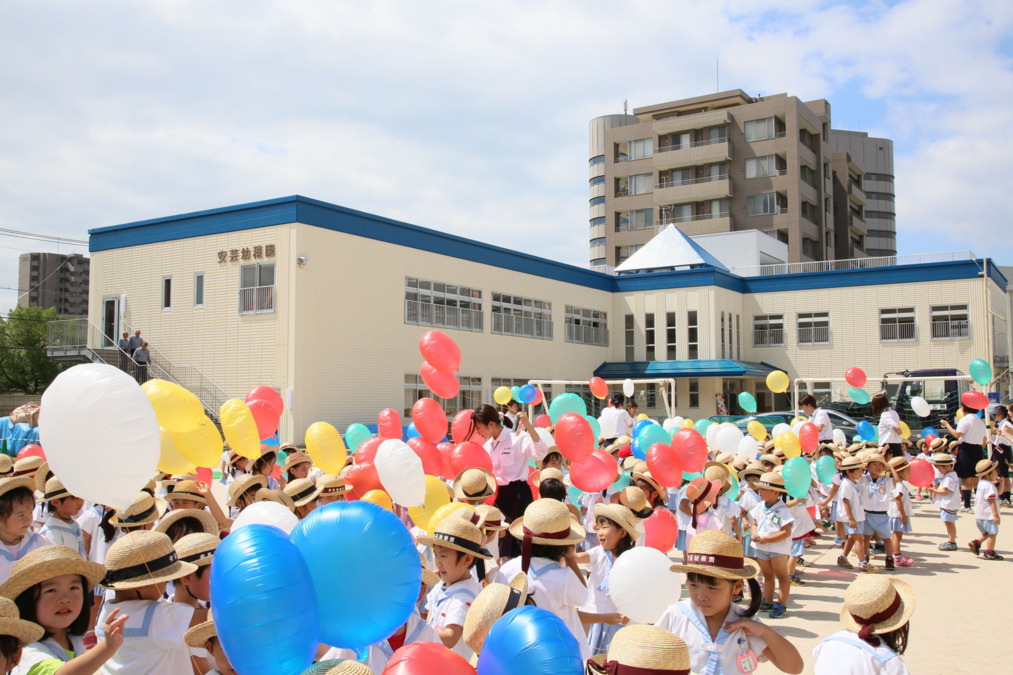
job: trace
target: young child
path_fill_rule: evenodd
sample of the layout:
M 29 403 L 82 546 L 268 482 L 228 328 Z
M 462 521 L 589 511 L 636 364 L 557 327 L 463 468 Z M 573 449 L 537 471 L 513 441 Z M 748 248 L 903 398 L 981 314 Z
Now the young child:
M 11 673 L 21 660 L 24 648 L 42 638 L 45 630 L 36 624 L 20 619 L 18 610 L 14 602 L 7 598 L 0 597 L 0 673 Z
M 845 628 L 820 642 L 813 651 L 815 675 L 838 675 L 844 673 L 879 673 L 895 675 L 907 675 L 908 670 L 900 658 L 908 644 L 909 622 L 915 606 L 915 594 L 910 585 L 898 578 L 886 576 L 858 576 L 845 591 L 841 621 Z
M 894 486 L 888 508 L 888 514 L 890 521 L 891 536 L 894 554 L 894 565 L 906 567 L 913 565 L 913 560 L 901 554 L 901 542 L 904 534 L 912 531 L 911 518 L 912 513 L 910 492 L 904 482 L 910 478 L 910 462 L 903 457 L 895 457 L 888 462 L 888 466 L 894 477 Z
M 205 675 L 236 675 L 236 671 L 232 667 L 217 637 L 217 632 L 214 624 L 211 610 L 208 610 L 207 620 L 189 629 L 184 635 L 184 641 L 191 650 L 204 650 L 212 656 L 215 664 L 215 670 L 206 671 Z
M 82 558 L 87 557 L 81 528 L 75 521 L 83 506 L 84 500 L 70 494 L 63 485 L 59 478 L 54 476 L 47 480 L 44 493 L 41 502 L 45 503 L 49 516 L 39 533 L 55 544 L 66 546 L 77 551 Z
M 1000 519 L 998 503 L 998 493 L 995 483 L 998 479 L 998 463 L 988 459 L 983 459 L 977 463 L 975 469 L 978 482 L 974 506 L 976 523 L 982 537 L 970 541 L 969 546 L 976 556 L 981 552 L 982 557 L 987 560 L 1004 560 L 995 551 L 995 545 Z
M 491 560 L 491 554 L 481 546 L 483 536 L 478 526 L 463 518 L 453 515 L 444 519 L 437 525 L 433 536 L 419 537 L 418 543 L 432 549 L 441 582 L 429 592 L 426 607 L 428 613 L 427 622 L 436 632 L 444 645 L 468 660 L 473 654 L 471 648 L 461 640 L 465 618 L 469 607 L 481 589 L 481 584 L 471 576 L 471 566 L 477 566 L 479 579 L 485 578 L 484 560 Z
M 463 470 L 454 480 L 452 486 L 456 500 L 466 504 L 475 505 L 483 503 L 485 499 L 494 495 L 497 490 L 496 480 L 493 474 L 484 469 L 475 467 Z
M 761 502 L 755 491 L 756 484 L 765 471 L 758 464 L 752 463 L 739 473 L 740 491 L 738 502 L 741 509 L 741 520 L 740 531 L 742 535 L 742 542 L 743 554 L 749 558 L 755 558 L 755 548 L 752 543 L 750 512 Z
M 934 501 L 940 509 L 940 517 L 947 531 L 948 541 L 938 545 L 939 550 L 946 551 L 956 551 L 956 517 L 961 503 L 960 486 L 960 479 L 954 471 L 954 459 L 948 453 L 935 453 L 929 461 L 936 467 L 940 474 L 937 484 L 926 489 L 934 496 Z
M 570 502 L 567 491 L 568 484 L 561 470 L 554 468 L 543 469 L 532 481 L 539 494 L 539 498 L 546 498 L 553 499 L 566 503 Z
M 220 541 L 218 535 L 202 532 L 198 532 L 185 535 L 174 543 L 174 549 L 180 561 L 192 564 L 197 568 L 193 573 L 183 576 L 173 584 L 174 594 L 171 600 L 189 605 L 196 609 L 206 608 L 210 602 L 210 569 L 215 551 Z
M 865 463 L 857 457 L 848 457 L 841 462 L 840 467 L 841 482 L 838 492 L 839 505 L 838 517 L 843 518 L 847 538 L 842 552 L 837 561 L 838 566 L 848 569 L 854 569 L 847 557 L 854 547 L 860 559 L 860 571 L 868 571 L 867 554 L 867 544 L 864 534 L 864 512 L 861 499 L 861 492 L 858 484 L 864 473 Z
M 52 545 L 51 541 L 45 536 L 31 532 L 35 502 L 34 492 L 36 483 L 31 475 L 0 478 L 0 555 L 0 584 L 8 578 L 15 563 L 28 553 L 43 546 Z
M 38 640 L 24 649 L 17 672 L 34 675 L 59 672 L 67 664 L 66 671 L 91 673 L 98 670 L 122 645 L 125 625 L 129 617 L 114 610 L 107 615 L 102 629 L 105 637 L 88 650 L 83 643 L 84 634 L 91 629 L 90 614 L 94 587 L 105 575 L 105 567 L 85 560 L 70 547 L 53 545 L 34 550 L 22 558 L 15 566 L 11 576 L 0 588 L 0 596 L 14 600 L 22 617 L 43 627 L 44 633 Z
M 699 533 L 690 543 L 686 563 L 672 565 L 671 571 L 685 573 L 689 599 L 670 605 L 654 626 L 669 631 L 684 640 L 688 646 L 691 663 L 687 665 L 694 673 L 748 673 L 756 670 L 760 661 L 768 660 L 783 673 L 802 673 L 803 661 L 795 647 L 770 627 L 753 618 L 761 606 L 761 591 L 756 579 L 759 570 L 756 562 L 743 558 L 741 544 L 724 531 L 716 530 Z M 747 609 L 736 608 L 732 598 L 744 595 L 747 586 L 751 601 Z M 761 486 L 762 493 L 770 490 Z
M 290 450 L 286 449 L 287 455 L 286 460 L 282 468 L 282 472 L 287 484 L 295 480 L 308 478 L 312 467 L 312 459 L 306 454 L 294 448 L 294 446 L 285 446 L 285 448 L 293 448 Z
M 221 507 L 208 484 L 201 481 L 190 479 L 184 479 L 179 482 L 170 493 L 166 495 L 165 500 L 173 510 L 207 510 L 214 518 L 220 529 L 227 531 L 231 525 L 231 521 Z
M 277 450 L 274 448 L 266 448 L 262 445 L 262 455 L 254 461 L 251 471 L 251 475 L 262 477 L 267 481 L 267 488 L 273 490 L 281 490 L 284 486 L 284 481 L 273 477 L 274 470 L 276 465 L 277 455 Z
M 560 452 L 554 450 L 550 450 L 541 461 L 541 470 L 552 468 L 560 470 L 562 472 L 564 468 L 563 458 Z
M 505 614 L 514 609 L 529 604 L 527 590 L 527 576 L 520 572 L 506 585 L 491 582 L 477 595 L 468 611 L 464 626 L 463 639 L 474 652 L 477 658 L 480 654 L 486 638 L 494 623 Z
M 258 491 L 268 486 L 267 479 L 263 476 L 247 474 L 242 474 L 229 487 L 229 500 L 227 504 L 233 511 L 229 514 L 234 518 L 246 508 L 256 502 Z
M 880 454 L 869 454 L 865 460 L 868 473 L 860 479 L 858 486 L 861 494 L 861 500 L 865 518 L 862 533 L 865 539 L 864 546 L 859 553 L 865 555 L 860 567 L 865 572 L 869 566 L 869 541 L 877 535 L 885 545 L 885 570 L 891 570 L 895 568 L 893 555 L 892 532 L 890 525 L 888 512 L 894 488 L 893 478 L 886 472 L 886 460 Z
M 732 487 L 731 472 L 727 465 L 716 462 L 708 462 L 704 469 L 704 478 L 709 481 L 717 480 L 721 482 L 721 488 L 713 508 L 713 517 L 717 519 L 720 528 L 732 535 L 741 540 L 740 521 L 741 507 L 726 495 Z
M 320 490 L 317 500 L 317 505 L 321 506 L 338 501 L 344 501 L 344 494 L 349 490 L 343 478 L 325 474 L 323 474 L 316 479 L 315 483 Z
M 789 581 L 791 585 L 800 586 L 806 585 L 805 581 L 801 579 L 801 572 L 797 570 L 797 566 L 802 562 L 805 550 L 805 540 L 815 529 L 815 525 L 808 511 L 808 506 L 811 500 L 811 496 L 808 492 L 804 498 L 790 498 L 785 502 L 789 509 L 794 520 L 791 535 L 791 549 L 789 553 L 788 567 Z
M 301 520 L 310 514 L 317 506 L 317 502 L 319 494 L 319 488 L 308 478 L 294 478 L 285 486 L 284 493 L 291 498 L 295 506 L 295 515 Z
M 782 618 L 786 612 L 786 604 L 790 590 L 790 581 L 788 577 L 788 559 L 791 547 L 790 537 L 794 520 L 789 509 L 785 504 L 782 496 L 787 494 L 782 476 L 772 471 L 762 475 L 757 482 L 757 495 L 761 501 L 750 514 L 752 522 L 752 542 L 755 549 L 756 558 L 764 577 L 763 598 L 759 610 L 768 612 L 769 618 Z M 778 602 L 773 602 L 775 577 L 778 585 Z

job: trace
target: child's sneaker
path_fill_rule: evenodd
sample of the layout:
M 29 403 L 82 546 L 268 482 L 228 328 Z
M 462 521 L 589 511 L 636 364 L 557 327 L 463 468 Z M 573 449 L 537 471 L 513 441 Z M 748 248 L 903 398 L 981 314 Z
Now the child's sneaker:
M 913 565 L 913 560 L 908 557 L 901 556 L 901 559 L 897 563 L 898 566 L 909 567 Z
M 871 547 L 874 552 L 885 552 L 885 544 L 882 542 L 874 542 Z
M 943 551 L 954 551 L 958 550 L 956 543 L 948 541 L 943 543 L 938 546 L 938 550 Z
M 773 619 L 778 618 L 782 618 L 786 613 L 786 608 L 784 604 L 778 603 L 774 603 L 768 614 L 769 618 Z
M 835 545 L 840 545 L 844 542 L 843 541 L 840 536 L 835 536 Z
M 848 569 L 852 569 L 854 568 L 853 564 L 849 561 L 847 557 L 843 555 L 839 555 L 837 562 L 837 566 Z
M 981 543 L 977 540 L 973 540 L 968 543 L 968 546 L 977 557 L 980 553 L 980 547 Z
M 801 566 L 805 566 L 806 564 L 804 559 L 801 555 L 796 558 L 796 564 Z
M 891 556 L 886 556 L 885 565 L 885 570 L 895 570 L 895 559 Z
M 763 599 L 760 606 L 759 611 L 769 611 L 774 607 L 774 603 Z
M 806 583 L 798 574 L 789 577 L 790 581 L 790 585 L 795 586 L 805 586 Z
M 993 551 L 984 551 L 983 558 L 987 560 L 995 560 L 1000 561 L 1004 559 L 1003 556 L 998 554 Z M 773 615 L 771 612 L 771 616 Z
M 859 571 L 865 573 L 863 572 L 868 572 L 869 566 L 867 560 L 863 560 L 859 562 Z

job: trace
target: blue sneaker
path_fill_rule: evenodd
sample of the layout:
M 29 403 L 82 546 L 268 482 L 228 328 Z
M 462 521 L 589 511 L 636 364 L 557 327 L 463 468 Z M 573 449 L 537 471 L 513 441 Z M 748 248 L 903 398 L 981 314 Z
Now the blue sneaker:
M 781 618 L 786 614 L 786 608 L 784 604 L 778 603 L 774 603 L 772 609 L 771 608 L 768 615 L 770 619 Z
M 840 545 L 844 542 L 843 541 L 840 537 L 835 537 L 835 545 Z
M 766 600 L 761 600 L 761 603 L 759 611 L 768 611 L 772 609 L 775 605 L 771 602 Z

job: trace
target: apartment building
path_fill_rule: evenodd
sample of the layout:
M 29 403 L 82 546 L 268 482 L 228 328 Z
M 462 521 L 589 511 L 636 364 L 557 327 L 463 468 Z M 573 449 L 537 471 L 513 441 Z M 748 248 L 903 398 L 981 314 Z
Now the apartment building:
M 65 255 L 54 253 L 34 252 L 19 255 L 19 264 L 18 304 L 25 307 L 55 308 L 60 316 L 88 316 L 88 303 L 90 259 L 82 254 Z
M 830 146 L 832 153 L 847 152 L 851 155 L 852 161 L 864 171 L 862 186 L 865 198 L 864 221 L 867 227 L 865 251 L 871 257 L 892 256 L 897 254 L 893 143 L 890 139 L 871 137 L 865 132 L 848 131 L 831 129 Z

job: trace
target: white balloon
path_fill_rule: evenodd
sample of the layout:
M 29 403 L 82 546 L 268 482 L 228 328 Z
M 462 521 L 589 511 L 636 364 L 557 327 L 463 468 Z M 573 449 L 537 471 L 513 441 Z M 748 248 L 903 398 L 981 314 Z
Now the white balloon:
M 248 525 L 267 525 L 278 528 L 289 535 L 298 523 L 298 518 L 286 507 L 276 502 L 264 501 L 255 503 L 244 509 L 235 519 L 230 532 L 234 533 L 238 530 Z
M 666 554 L 649 547 L 638 547 L 627 551 L 617 558 L 609 575 L 609 595 L 621 613 L 630 618 L 633 622 L 647 624 L 656 622 L 669 605 L 678 601 L 681 590 L 681 580 L 678 574 L 670 571 L 671 562 Z
M 792 431 L 791 427 L 785 423 L 777 423 L 772 430 L 771 434 L 771 438 L 775 438 L 781 434 L 781 433 L 790 432 Z
M 674 418 L 668 418 L 664 420 L 662 426 L 666 432 L 670 432 L 674 429 L 679 428 L 679 425 L 677 425 Z
M 717 448 L 717 438 L 720 431 L 720 425 L 716 424 L 712 424 L 707 427 L 706 434 L 706 443 L 709 448 Z
M 931 409 L 927 401 L 922 397 L 912 397 L 910 401 L 911 407 L 914 412 L 921 417 L 928 417 L 931 413 Z
M 598 420 L 601 437 L 607 439 L 615 438 L 617 433 L 617 420 L 615 415 L 608 412 L 604 410 Z
M 848 444 L 847 437 L 844 431 L 840 429 L 833 429 L 833 439 L 835 443 L 841 446 L 847 446 Z
M 85 500 L 119 509 L 127 509 L 137 494 L 155 474 L 160 455 L 161 439 L 157 417 L 145 393 L 133 378 L 117 368 L 104 364 L 82 364 L 71 368 L 58 375 L 43 394 L 39 418 L 40 442 L 45 449 L 50 468 L 61 480 L 70 493 Z
M 796 424 L 791 425 L 791 431 L 798 435 L 803 424 L 805 424 L 805 421 L 798 421 L 794 423 Z
M 754 458 L 758 450 L 758 445 L 755 439 L 750 435 L 744 435 L 742 439 L 740 440 L 736 449 L 736 454 L 750 458 Z
M 626 397 L 632 397 L 635 392 L 635 385 L 632 379 L 626 379 L 623 383 L 623 392 Z
M 536 428 L 539 439 L 545 443 L 547 448 L 558 447 L 551 433 L 547 428 Z
M 717 446 L 720 451 L 732 454 L 738 452 L 739 445 L 743 438 L 743 434 L 741 430 L 733 424 L 728 427 L 722 426 L 717 435 Z
M 426 482 L 421 458 L 405 443 L 399 439 L 387 439 L 379 445 L 374 460 L 374 465 L 381 483 L 393 502 L 406 507 L 422 506 L 425 498 Z

